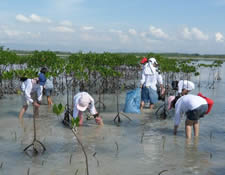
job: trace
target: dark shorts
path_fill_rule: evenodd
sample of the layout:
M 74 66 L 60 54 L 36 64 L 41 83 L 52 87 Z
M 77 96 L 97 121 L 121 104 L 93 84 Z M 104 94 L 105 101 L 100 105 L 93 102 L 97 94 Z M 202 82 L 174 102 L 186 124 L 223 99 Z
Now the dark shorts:
M 189 111 L 186 112 L 187 119 L 192 120 L 198 120 L 203 117 L 204 117 L 205 114 L 208 109 L 208 105 L 204 104 L 206 105 L 201 105 L 201 106 L 193 110 Z
M 158 102 L 158 96 L 157 91 L 154 90 L 150 87 L 143 87 L 141 93 L 141 101 L 144 101 L 146 103 L 154 104 Z
M 45 95 L 47 96 L 51 96 L 52 92 L 52 89 L 45 89 Z

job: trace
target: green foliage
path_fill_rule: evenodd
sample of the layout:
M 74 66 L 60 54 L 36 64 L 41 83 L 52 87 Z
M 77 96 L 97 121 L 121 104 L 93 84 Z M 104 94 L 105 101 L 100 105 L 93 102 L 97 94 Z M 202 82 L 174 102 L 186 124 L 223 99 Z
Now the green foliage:
M 76 117 L 76 119 L 72 118 L 71 121 L 72 127 L 76 126 L 77 128 L 79 125 L 79 117 Z
M 56 105 L 58 104 L 54 104 L 53 107 L 53 114 L 54 112 L 57 116 L 60 115 L 63 111 L 64 113 L 65 108 L 61 103 L 60 104 Z

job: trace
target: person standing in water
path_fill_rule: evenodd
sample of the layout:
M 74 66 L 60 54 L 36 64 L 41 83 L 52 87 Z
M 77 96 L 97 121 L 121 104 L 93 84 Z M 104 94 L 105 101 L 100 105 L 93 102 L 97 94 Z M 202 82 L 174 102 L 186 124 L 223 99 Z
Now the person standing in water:
M 144 103 L 150 102 L 149 108 L 152 109 L 153 109 L 155 103 L 159 102 L 158 101 L 157 86 L 155 85 L 159 84 L 160 86 L 160 94 L 163 95 L 165 91 L 164 87 L 163 86 L 163 81 L 162 77 L 157 70 L 158 64 L 155 58 L 150 58 L 147 64 L 143 66 L 145 67 L 144 68 L 142 72 L 141 85 L 142 90 L 146 93 L 143 94 L 143 100 L 141 103 L 141 109 L 143 109 L 144 105 Z
M 51 106 L 53 103 L 51 97 L 51 96 L 53 89 L 54 85 L 53 84 L 53 78 L 51 75 L 50 77 L 46 79 L 46 82 L 44 87 L 45 91 L 45 94 L 47 98 L 48 105 Z
M 30 79 L 26 77 L 21 77 L 20 80 L 22 82 L 21 86 L 22 96 L 22 103 L 23 105 L 20 111 L 19 115 L 19 119 L 22 119 L 25 112 L 27 111 L 29 104 L 32 104 L 34 108 L 34 113 L 37 111 L 40 106 L 40 104 L 38 104 L 38 91 L 39 85 L 37 83 L 37 79 Z

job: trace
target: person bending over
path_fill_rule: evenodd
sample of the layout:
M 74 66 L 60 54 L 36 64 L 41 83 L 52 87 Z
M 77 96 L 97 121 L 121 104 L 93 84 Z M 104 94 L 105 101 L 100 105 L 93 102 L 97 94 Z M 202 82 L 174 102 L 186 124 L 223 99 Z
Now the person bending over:
M 94 104 L 94 100 L 91 95 L 90 95 L 86 92 L 78 92 L 74 97 L 73 117 L 74 118 L 79 117 L 79 126 L 82 126 L 83 122 L 83 112 L 88 109 L 89 109 L 90 113 L 94 116 L 95 120 L 98 125 L 103 125 L 103 123 L 102 119 L 99 115 L 99 114 L 96 109 Z

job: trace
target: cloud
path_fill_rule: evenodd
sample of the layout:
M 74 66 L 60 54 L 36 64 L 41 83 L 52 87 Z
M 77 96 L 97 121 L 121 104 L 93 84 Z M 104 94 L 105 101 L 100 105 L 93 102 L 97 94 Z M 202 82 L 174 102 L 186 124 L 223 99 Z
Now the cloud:
M 92 26 L 85 26 L 81 27 L 81 30 L 90 31 L 88 30 L 93 30 L 95 28 Z
M 20 21 L 21 22 L 29 23 L 30 21 L 30 19 L 21 14 L 17 14 L 19 15 L 16 15 L 16 20 Z
M 216 32 L 218 33 L 215 33 L 216 42 L 224 42 L 224 37 L 220 32 Z
M 71 27 L 72 26 L 72 22 L 68 20 L 65 20 L 60 23 L 60 24 L 64 26 L 70 26 Z
M 104 41 L 102 42 L 107 41 L 112 41 L 112 38 L 108 36 L 102 35 L 101 33 L 101 36 L 90 34 L 86 33 L 82 33 L 84 34 L 81 34 L 81 39 L 87 41 L 94 41 L 92 42 L 100 41 Z
M 56 32 L 69 33 L 75 32 L 75 30 L 69 27 L 63 26 L 58 26 L 50 28 L 50 30 Z
M 111 34 L 112 33 L 116 33 L 114 34 L 118 35 L 119 39 L 120 39 L 121 43 L 126 43 L 130 40 L 129 39 L 128 35 L 127 35 L 120 30 L 118 30 L 110 29 Z
M 184 28 L 182 33 L 184 38 L 187 39 L 191 40 L 192 38 L 192 34 L 186 26 L 185 28 Z
M 39 15 L 33 14 L 32 14 L 28 17 L 25 16 L 21 14 L 17 14 L 19 15 L 16 15 L 16 20 L 17 20 L 21 22 L 29 23 L 33 22 L 40 23 L 51 23 L 51 20 L 47 18 L 38 16 Z
M 182 32 L 182 35 L 184 39 L 193 40 L 193 39 L 196 40 L 207 40 L 209 39 L 208 35 L 204 34 L 201 30 L 195 27 L 194 27 L 190 29 L 187 27 L 185 27 Z
M 149 32 L 154 36 L 158 38 L 160 38 L 167 39 L 168 37 L 168 35 L 162 31 L 162 29 L 154 27 L 155 26 L 150 26 L 149 28 Z
M 197 28 L 192 28 L 192 33 L 195 37 L 196 39 L 201 40 L 208 40 L 208 35 L 205 34 Z
M 5 26 L 1 26 L 0 29 L 1 34 L 7 37 L 8 38 L 20 39 L 31 38 L 39 38 L 41 34 L 39 33 L 41 32 L 36 33 L 21 31 L 13 29 L 8 28 L 10 27 Z
M 129 33 L 132 35 L 137 35 L 137 33 L 135 29 L 129 29 L 128 32 Z

